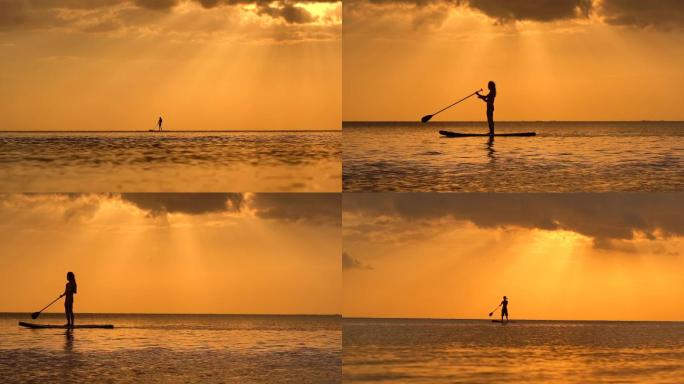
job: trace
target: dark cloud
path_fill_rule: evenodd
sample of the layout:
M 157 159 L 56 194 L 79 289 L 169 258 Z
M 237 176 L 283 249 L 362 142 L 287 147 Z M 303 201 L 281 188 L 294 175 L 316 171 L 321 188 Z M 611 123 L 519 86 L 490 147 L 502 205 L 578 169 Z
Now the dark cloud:
M 607 194 L 364 194 L 345 196 L 343 211 L 374 217 L 398 217 L 420 226 L 422 221 L 446 218 L 469 221 L 480 227 L 490 228 L 520 227 L 547 230 L 568 230 L 593 238 L 597 246 L 603 247 L 615 240 L 630 240 L 636 232 L 653 239 L 658 233 L 667 236 L 683 236 L 684 230 L 684 194 L 666 194 L 611 193 Z
M 221 1 L 223 0 L 197 0 L 203 7 L 207 8 L 211 8 L 216 6 L 223 2 Z
M 267 15 L 276 19 L 281 19 L 291 24 L 304 24 L 317 21 L 316 17 L 303 8 L 295 6 L 295 3 L 337 3 L 337 0 L 305 1 L 286 0 L 282 1 L 256 0 L 258 1 L 234 0 L 197 0 L 204 8 L 210 8 L 221 5 L 242 5 L 255 4 L 257 9 L 256 12 L 260 15 Z
M 574 18 L 580 16 L 587 17 L 593 7 L 593 0 L 471 0 L 357 0 L 349 2 L 352 7 L 365 3 L 381 5 L 407 5 L 419 8 L 425 8 L 431 6 L 460 6 L 467 7 L 481 12 L 492 18 L 505 22 L 523 20 L 527 20 L 547 22 L 556 20 Z M 449 11 L 443 7 L 444 12 Z
M 126 2 L 128 0 L 0 0 L 0 4 L 5 3 L 12 3 L 12 2 L 21 4 L 27 8 L 53 8 L 76 9 L 93 9 L 121 4 Z
M 276 219 L 297 222 L 301 221 L 315 223 L 334 225 L 339 225 L 341 221 L 341 198 L 339 194 L 329 193 L 305 193 L 301 194 L 281 193 L 262 193 L 255 194 L 250 203 L 255 212 L 258 217 L 269 219 Z
M 684 1 L 678 0 L 603 0 L 601 4 L 601 14 L 605 17 L 605 21 L 610 24 L 640 27 L 652 27 L 664 29 L 681 28 L 684 26 Z
M 121 195 L 123 200 L 130 202 L 139 208 L 146 211 L 155 216 L 167 213 L 182 213 L 195 215 L 216 212 L 237 212 L 242 208 L 245 197 L 241 194 L 213 193 L 126 193 Z
M 372 269 L 371 267 L 366 265 L 359 260 L 350 256 L 347 252 L 343 252 L 342 255 L 342 268 L 345 269 Z
M 171 8 L 178 4 L 180 0 L 134 0 L 134 3 L 139 6 L 145 8 L 157 10 L 166 10 Z
M 368 4 L 394 6 L 410 6 L 415 7 L 414 12 L 416 19 L 414 25 L 428 24 L 427 20 L 437 24 L 440 15 L 432 13 L 432 18 L 423 18 L 418 10 L 436 6 L 467 7 L 480 12 L 502 23 L 525 20 L 543 22 L 586 17 L 593 13 L 603 17 L 608 24 L 667 29 L 680 28 L 684 26 L 684 1 L 680 0 L 353 0 L 345 3 L 345 7 L 356 9 Z M 440 17 L 445 17 L 448 10 L 443 8 L 445 14 Z
M 150 216 L 159 216 L 171 213 L 181 213 L 191 215 L 199 215 L 211 213 L 253 211 L 256 216 L 263 219 L 291 222 L 299 222 L 316 225 L 326 225 L 339 226 L 341 221 L 341 194 L 329 193 L 304 193 L 300 194 L 284 193 L 257 193 L 248 198 L 246 194 L 238 193 L 122 193 L 124 194 L 102 195 L 107 198 L 118 197 L 144 211 L 148 212 Z M 97 210 L 101 202 L 99 195 L 81 194 L 66 194 L 61 196 L 71 202 L 64 215 L 67 220 L 83 216 L 91 217 Z
M 464 0 L 458 2 L 478 10 L 491 17 L 504 22 L 518 20 L 527 20 L 547 22 L 562 19 L 573 18 L 579 16 L 587 16 L 592 8 L 592 0 L 508 0 L 504 1 L 500 0 Z
M 316 18 L 303 8 L 294 6 L 295 2 L 290 0 L 282 1 L 256 0 L 257 1 L 241 0 L 185 0 L 188 1 L 194 1 L 198 3 L 203 7 L 209 9 L 221 6 L 256 5 L 256 13 L 260 15 L 266 15 L 276 19 L 281 19 L 292 24 L 303 24 L 316 21 Z M 134 0 L 136 5 L 150 9 L 167 10 L 178 4 L 181 0 Z
M 310 23 L 316 20 L 316 18 L 303 8 L 297 7 L 291 4 L 285 4 L 275 7 L 268 5 L 258 7 L 257 13 L 261 15 L 268 15 L 274 18 L 281 18 L 289 23 L 298 24 Z

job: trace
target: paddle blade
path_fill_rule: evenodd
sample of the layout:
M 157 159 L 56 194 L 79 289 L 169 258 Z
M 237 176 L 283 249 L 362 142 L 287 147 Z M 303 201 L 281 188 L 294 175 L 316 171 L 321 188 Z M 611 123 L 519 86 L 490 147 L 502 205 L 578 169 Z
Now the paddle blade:
M 434 115 L 426 115 L 422 117 L 421 122 L 423 123 L 427 123 L 433 116 Z
M 493 314 L 493 312 L 490 312 L 489 315 L 490 318 Z
M 41 312 L 35 312 L 31 314 L 31 318 L 35 320 L 35 319 L 39 317 L 40 313 Z

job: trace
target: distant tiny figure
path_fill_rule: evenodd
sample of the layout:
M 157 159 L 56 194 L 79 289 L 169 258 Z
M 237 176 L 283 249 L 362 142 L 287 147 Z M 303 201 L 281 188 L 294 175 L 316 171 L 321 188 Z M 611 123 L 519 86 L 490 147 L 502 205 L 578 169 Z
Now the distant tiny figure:
M 508 310 L 507 306 L 508 304 L 508 300 L 506 296 L 503 296 L 503 299 L 501 303 L 500 302 L 501 310 L 501 321 L 503 324 L 503 320 L 504 316 L 506 317 L 506 321 L 508 321 L 509 320 L 508 315 Z
M 494 103 L 497 93 L 496 89 L 496 85 L 493 81 L 489 81 L 488 84 L 489 93 L 487 95 L 483 95 L 478 92 L 476 93 L 479 98 L 487 103 L 487 117 L 489 129 L 489 135 L 492 136 L 494 135 L 494 117 L 493 119 L 494 111 Z
M 162 130 L 162 126 L 163 120 L 161 116 L 160 116 L 158 120 L 157 126 L 158 124 L 158 130 L 160 131 Z
M 74 296 L 77 292 L 77 285 L 74 273 L 72 272 L 68 272 L 66 278 L 67 276 L 67 282 L 64 293 L 59 297 L 65 297 L 65 312 L 67 320 L 67 327 L 74 327 L 74 317 L 73 306 Z

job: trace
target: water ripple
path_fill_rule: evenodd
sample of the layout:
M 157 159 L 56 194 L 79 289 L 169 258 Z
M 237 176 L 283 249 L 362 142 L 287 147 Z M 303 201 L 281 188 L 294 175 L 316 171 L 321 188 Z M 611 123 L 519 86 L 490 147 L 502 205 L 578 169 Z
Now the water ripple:
M 360 383 L 376 381 L 450 383 L 454 382 L 485 383 L 500 381 L 519 383 L 538 383 L 555 382 L 572 383 L 605 382 L 638 383 L 644 382 L 679 383 L 684 372 L 681 362 L 684 357 L 684 323 L 644 322 L 566 322 L 522 321 L 502 326 L 486 320 L 378 320 L 344 319 L 343 336 L 343 381 Z
M 17 321 L 26 320 L 27 314 L 0 314 L 0 377 L 6 382 L 102 382 L 119 383 L 142 382 L 165 383 L 212 383 L 235 382 L 258 383 L 298 383 L 341 382 L 341 328 L 339 316 L 133 315 L 77 315 L 77 321 L 88 323 L 114 323 L 115 329 L 37 330 L 24 329 L 17 326 Z M 40 321 L 53 323 L 61 321 L 63 316 L 56 314 L 43 314 Z
M 144 133 L 70 133 L 0 133 L 0 179 L 3 185 L 3 192 L 36 192 L 165 191 L 243 191 L 264 192 L 287 191 L 339 191 L 341 187 L 341 134 L 337 132 L 245 132 L 148 134 Z
M 501 123 L 497 129 L 502 132 L 537 130 L 539 136 L 530 138 L 496 138 L 491 144 L 487 138 L 477 137 L 453 139 L 440 138 L 433 126 L 398 123 L 345 125 L 343 135 L 343 191 L 368 191 L 541 192 L 676 191 L 684 190 L 684 123 Z M 483 128 L 471 123 L 445 125 L 450 129 L 466 132 L 479 132 Z

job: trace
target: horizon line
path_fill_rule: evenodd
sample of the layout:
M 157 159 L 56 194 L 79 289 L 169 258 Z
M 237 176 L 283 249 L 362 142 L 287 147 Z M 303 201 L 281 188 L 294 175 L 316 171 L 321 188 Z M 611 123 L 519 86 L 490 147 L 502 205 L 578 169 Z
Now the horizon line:
M 532 122 L 547 123 L 594 123 L 598 122 L 615 123 L 631 123 L 654 122 L 677 123 L 684 123 L 684 120 L 496 120 L 496 123 L 527 122 L 526 123 Z M 429 123 L 423 123 L 419 120 L 343 120 L 341 124 L 352 123 L 419 123 L 424 125 L 446 123 L 487 123 L 487 120 L 455 120 L 433 121 Z
M 161 131 L 137 130 L 0 130 L 0 133 L 71 133 L 75 132 L 82 133 L 163 133 L 202 133 L 225 132 L 306 132 L 338 132 L 342 129 L 303 129 L 299 130 L 295 129 L 287 129 L 283 130 L 165 130 Z
M 299 314 L 295 313 L 287 314 L 279 313 L 266 314 L 268 313 L 172 313 L 150 312 L 76 312 L 75 316 L 82 315 L 169 315 L 180 316 L 178 315 L 189 316 L 297 316 L 320 317 L 342 317 L 342 314 L 311 314 L 303 313 Z M 15 315 L 29 315 L 33 312 L 18 311 L 0 311 L 0 315 L 10 314 Z M 64 315 L 64 311 L 60 312 L 41 312 L 41 314 L 56 315 Z
M 342 315 L 342 320 L 431 320 L 452 321 L 450 320 L 459 321 L 481 321 L 500 320 L 500 317 L 474 318 L 469 318 L 425 317 L 378 317 L 356 316 L 351 316 L 349 317 Z M 561 322 L 663 322 L 684 323 L 684 320 L 638 320 L 630 319 L 632 320 L 604 319 L 535 319 L 513 318 L 509 321 L 541 321 L 554 322 L 552 321 Z

